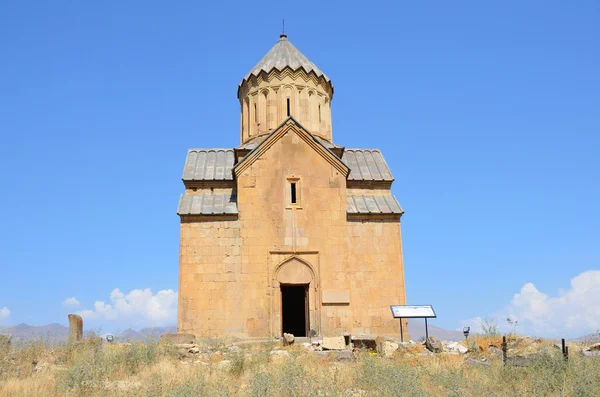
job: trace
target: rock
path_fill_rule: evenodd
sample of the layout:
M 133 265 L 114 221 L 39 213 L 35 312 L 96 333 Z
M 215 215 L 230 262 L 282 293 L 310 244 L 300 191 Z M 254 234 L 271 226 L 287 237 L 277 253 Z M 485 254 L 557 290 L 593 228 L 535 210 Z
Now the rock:
M 382 345 L 382 352 L 384 356 L 389 357 L 393 355 L 399 348 L 399 344 L 389 341 L 385 341 Z
M 227 347 L 227 350 L 232 353 L 241 351 L 241 348 L 239 346 L 235 345 Z
M 197 347 L 193 347 L 188 350 L 188 353 L 194 354 L 198 354 L 200 353 L 200 349 Z
M 588 347 L 586 350 L 591 351 L 600 351 L 600 343 L 595 343 Z
M 290 356 L 289 352 L 285 350 L 274 350 L 269 353 L 270 360 L 274 362 L 278 362 L 282 361 L 286 359 Z
M 0 352 L 7 352 L 9 351 L 11 347 L 11 343 L 12 335 L 10 334 L 0 334 Z
M 428 350 L 434 353 L 441 353 L 443 350 L 443 346 L 441 342 L 436 338 L 432 336 L 425 341 L 425 345 Z
M 580 351 L 581 355 L 585 356 L 586 357 L 600 357 L 600 343 L 596 343 L 586 348 L 584 348 Z
M 375 351 L 377 350 L 377 337 L 369 335 L 354 335 L 351 339 L 353 344 L 355 348 L 360 349 L 365 349 Z
M 73 314 L 68 314 L 69 326 L 69 333 L 68 342 L 71 343 L 79 342 L 82 340 L 83 332 L 83 321 L 80 315 Z
M 457 342 L 451 342 L 446 345 L 446 349 L 445 350 L 449 352 L 454 352 L 462 354 L 466 354 L 469 350 L 468 348 L 462 345 Z
M 479 360 L 472 358 L 468 361 L 469 366 L 486 366 L 488 367 L 492 365 L 487 361 L 483 360 Z
M 301 346 L 305 349 L 309 351 L 315 351 L 316 349 L 317 348 L 310 343 L 306 342 L 304 343 L 302 343 Z
M 294 343 L 295 339 L 294 335 L 289 333 L 284 333 L 283 336 L 283 344 L 286 345 L 291 345 Z
M 160 335 L 160 342 L 178 345 L 179 344 L 195 344 L 195 334 L 175 333 L 164 333 Z
M 181 343 L 183 344 L 178 344 L 172 345 L 175 347 L 181 349 L 190 349 L 196 347 L 197 347 L 197 345 L 188 343 Z
M 315 351 L 314 354 L 320 357 L 325 358 L 330 358 L 339 361 L 350 361 L 355 359 L 353 352 L 349 350 L 331 350 L 329 351 Z
M 582 356 L 587 357 L 600 357 L 600 351 L 593 351 L 585 349 L 582 349 L 580 353 L 581 353 Z
M 324 351 L 325 350 L 344 350 L 346 347 L 345 341 L 343 336 L 339 336 L 335 337 L 323 337 L 323 340 L 321 345 Z

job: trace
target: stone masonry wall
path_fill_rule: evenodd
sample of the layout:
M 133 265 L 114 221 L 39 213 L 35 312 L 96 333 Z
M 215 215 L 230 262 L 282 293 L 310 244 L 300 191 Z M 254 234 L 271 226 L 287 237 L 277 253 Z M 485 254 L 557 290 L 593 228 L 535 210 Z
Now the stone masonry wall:
M 343 332 L 399 335 L 399 321 L 392 318 L 389 305 L 405 303 L 404 277 L 399 218 L 346 219 L 346 181 L 344 176 L 293 129 L 284 135 L 237 177 L 238 219 L 208 216 L 182 219 L 180 261 L 179 332 L 192 332 L 200 337 L 219 336 L 235 336 L 243 338 L 281 336 L 281 295 L 279 282 L 294 283 L 296 277 L 309 280 L 310 329 L 325 337 Z M 290 180 L 298 184 L 298 204 L 290 204 Z M 342 300 L 324 304 L 323 297 L 333 297 Z

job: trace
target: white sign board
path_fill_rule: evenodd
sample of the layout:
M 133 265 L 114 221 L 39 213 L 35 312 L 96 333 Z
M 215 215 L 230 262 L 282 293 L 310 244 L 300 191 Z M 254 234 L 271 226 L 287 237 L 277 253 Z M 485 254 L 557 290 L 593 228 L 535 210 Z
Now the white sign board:
M 431 305 L 417 305 L 413 306 L 401 305 L 392 305 L 390 307 L 394 318 L 436 318 L 436 315 Z

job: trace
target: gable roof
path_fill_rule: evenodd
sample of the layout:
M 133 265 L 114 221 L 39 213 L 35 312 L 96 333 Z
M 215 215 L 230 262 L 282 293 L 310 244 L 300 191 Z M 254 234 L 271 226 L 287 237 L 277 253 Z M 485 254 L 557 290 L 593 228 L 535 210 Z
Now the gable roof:
M 286 134 L 291 128 L 296 127 L 296 131 L 301 138 L 318 153 L 341 173 L 347 178 L 350 171 L 349 167 L 317 138 L 307 130 L 296 120 L 291 115 L 286 119 L 268 135 L 258 146 L 253 149 L 240 161 L 233 167 L 233 172 L 237 175 L 245 170 L 265 152 L 278 140 Z
M 392 174 L 379 149 L 350 149 L 346 148 L 343 154 L 342 159 L 349 167 L 351 171 L 348 180 L 373 181 L 394 181 Z
M 223 180 L 233 180 L 232 170 L 234 165 L 234 149 L 189 149 L 187 155 L 182 178 L 185 181 Z

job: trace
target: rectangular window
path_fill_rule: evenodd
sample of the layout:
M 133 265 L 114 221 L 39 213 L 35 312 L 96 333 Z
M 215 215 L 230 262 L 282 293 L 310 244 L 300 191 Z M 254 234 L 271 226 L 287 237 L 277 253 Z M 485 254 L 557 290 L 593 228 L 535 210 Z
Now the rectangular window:
M 287 98 L 287 115 L 289 118 L 290 114 L 290 100 L 291 99 Z
M 290 184 L 291 188 L 291 203 L 293 204 L 297 204 L 297 199 L 296 184 L 297 183 L 293 182 Z

